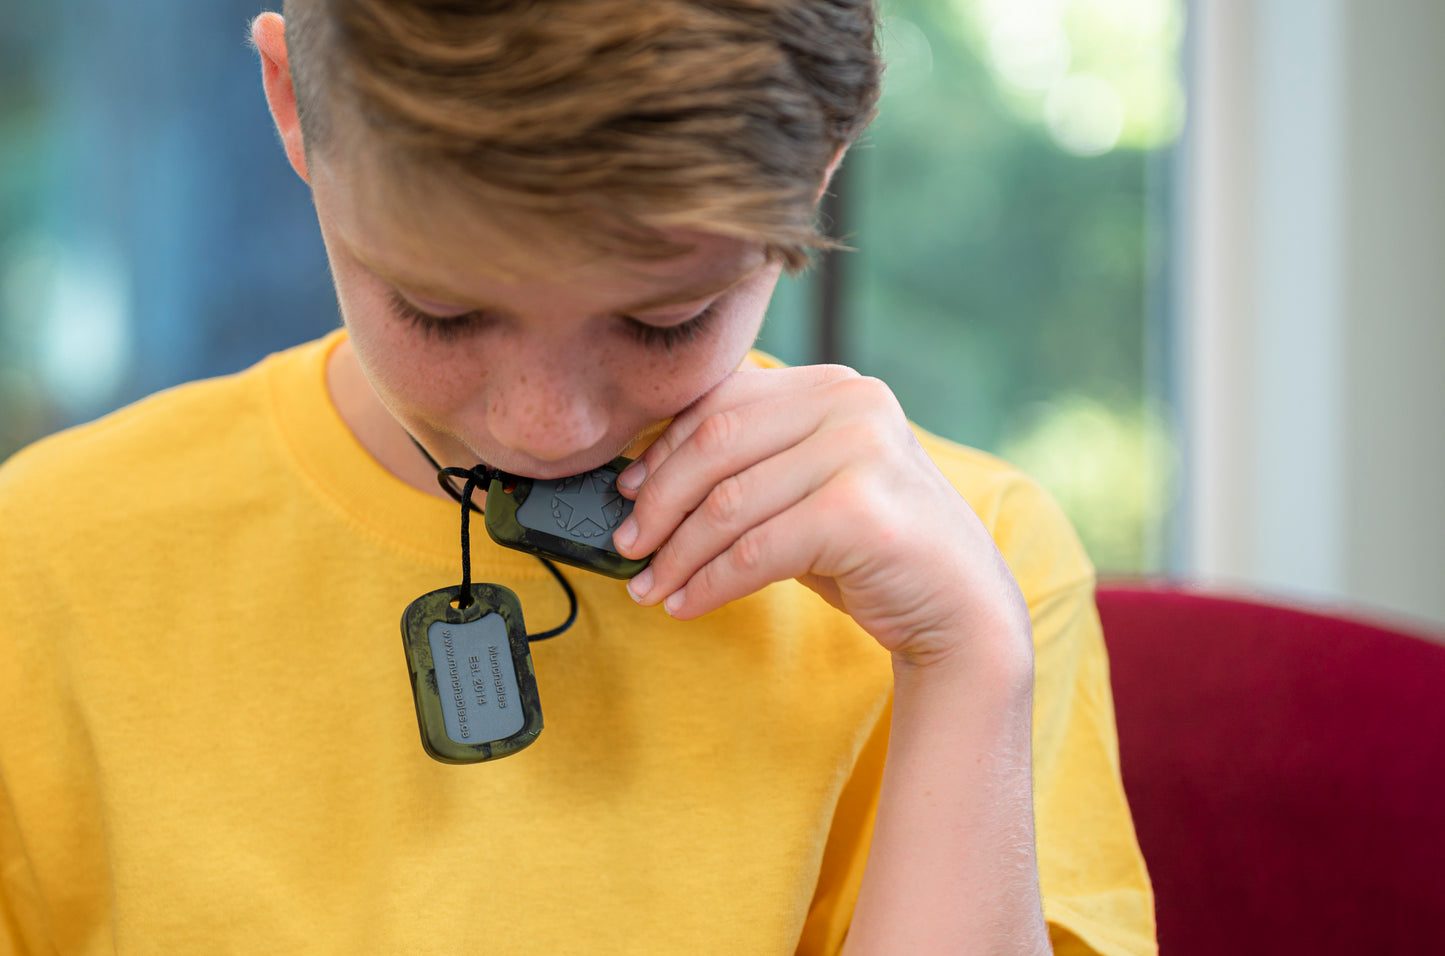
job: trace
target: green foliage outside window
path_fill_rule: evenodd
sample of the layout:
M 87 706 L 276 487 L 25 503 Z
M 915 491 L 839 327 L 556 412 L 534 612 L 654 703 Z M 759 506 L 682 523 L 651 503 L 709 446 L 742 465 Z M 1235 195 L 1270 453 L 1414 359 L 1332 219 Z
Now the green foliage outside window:
M 1174 0 L 887 0 L 882 41 L 890 63 L 880 116 L 846 161 L 849 207 L 844 227 L 856 249 L 845 265 L 844 361 L 890 383 L 914 421 L 947 437 L 1000 454 L 1043 481 L 1068 511 L 1097 565 L 1106 573 L 1148 572 L 1162 566 L 1176 469 L 1169 411 L 1160 405 L 1152 353 L 1161 317 L 1147 307 L 1165 277 L 1164 158 L 1179 129 L 1183 102 L 1175 74 L 1183 12 Z M 810 359 L 800 332 L 811 291 L 809 277 L 780 291 L 762 346 L 793 362 Z

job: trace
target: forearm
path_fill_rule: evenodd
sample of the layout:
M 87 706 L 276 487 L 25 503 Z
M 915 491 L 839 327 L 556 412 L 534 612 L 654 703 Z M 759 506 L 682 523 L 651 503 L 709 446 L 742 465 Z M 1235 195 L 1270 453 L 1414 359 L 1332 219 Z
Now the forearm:
M 895 696 L 891 732 L 872 843 L 845 950 L 851 956 L 885 953 L 1037 954 L 1051 952 L 1041 907 L 1033 824 L 1030 751 L 1032 665 L 1027 635 L 1005 641 L 971 641 L 971 652 L 936 665 L 895 662 Z

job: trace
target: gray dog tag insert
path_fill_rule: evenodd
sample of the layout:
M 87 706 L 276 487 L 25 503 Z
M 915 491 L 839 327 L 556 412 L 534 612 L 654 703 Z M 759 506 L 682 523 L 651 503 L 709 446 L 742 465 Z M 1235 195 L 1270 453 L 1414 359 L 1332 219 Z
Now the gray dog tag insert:
M 617 578 L 630 578 L 648 565 L 651 558 L 627 559 L 617 552 L 612 539 L 613 533 L 631 511 L 634 504 L 616 489 L 617 476 L 632 460 L 620 457 L 606 465 L 580 475 L 548 480 L 502 475 L 491 480 L 486 500 L 485 518 L 488 534 L 499 544 Z
M 530 652 L 519 603 L 513 591 L 495 584 L 472 584 L 473 603 L 464 609 L 455 606 L 461 588 L 443 588 L 420 597 L 403 612 L 402 631 L 424 750 L 432 757 L 446 763 L 471 763 L 513 754 L 531 744 L 542 731 L 542 716 Z

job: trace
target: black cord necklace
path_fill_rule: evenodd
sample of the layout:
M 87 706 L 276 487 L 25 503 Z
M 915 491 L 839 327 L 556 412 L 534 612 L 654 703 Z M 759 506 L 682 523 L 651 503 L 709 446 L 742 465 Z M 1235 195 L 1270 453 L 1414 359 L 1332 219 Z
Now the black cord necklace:
M 417 439 L 408 433 L 413 443 L 432 467 L 436 469 L 438 482 L 445 492 L 461 505 L 461 531 L 462 581 L 458 602 L 460 609 L 470 607 L 473 601 L 470 552 L 470 517 L 473 512 L 484 515 L 485 511 L 471 500 L 478 485 L 489 486 L 493 480 L 500 479 L 502 473 L 481 463 L 471 468 L 443 467 Z M 569 602 L 569 614 L 563 623 L 547 631 L 526 635 L 529 643 L 552 638 L 568 630 L 576 621 L 578 614 L 578 602 L 574 589 L 556 566 L 546 558 L 534 555 L 551 574 L 562 588 Z M 462 490 L 458 491 L 452 479 L 463 480 Z
M 575 591 L 549 558 L 619 579 L 636 575 L 652 558 L 626 559 L 612 545 L 611 535 L 633 506 L 616 488 L 616 478 L 632 461 L 622 456 L 588 472 L 559 479 L 536 480 L 508 474 L 482 463 L 469 468 L 444 467 L 412 436 L 413 443 L 436 472 L 440 486 L 461 506 L 462 583 L 420 595 L 404 609 L 401 628 L 423 747 L 430 756 L 447 763 L 467 763 L 494 759 L 525 749 L 540 733 L 544 723 L 529 644 L 567 631 L 579 614 Z M 538 634 L 527 635 L 521 603 L 516 594 L 504 586 L 471 580 L 470 523 L 472 512 L 485 516 L 489 535 L 501 545 L 534 554 L 556 579 L 569 599 L 569 616 L 560 626 Z M 477 487 L 485 487 L 490 514 L 472 501 Z

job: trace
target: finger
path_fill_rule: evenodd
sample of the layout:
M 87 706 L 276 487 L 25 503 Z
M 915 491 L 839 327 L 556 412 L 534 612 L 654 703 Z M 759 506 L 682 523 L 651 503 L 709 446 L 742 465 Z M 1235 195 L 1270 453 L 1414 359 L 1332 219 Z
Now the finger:
M 720 481 L 769 456 L 779 454 L 811 435 L 827 431 L 859 457 L 893 458 L 901 438 L 906 446 L 917 445 L 894 395 L 882 383 L 836 367 L 811 388 L 785 391 L 769 399 L 721 409 L 702 419 L 676 448 L 666 455 L 634 496 L 638 506 L 614 539 L 623 554 L 637 556 L 654 551 L 704 499 Z M 809 467 L 813 464 L 804 459 L 799 467 Z
M 638 576 L 628 585 L 636 600 L 645 605 L 657 603 L 685 584 L 699 569 L 725 551 L 746 532 L 803 501 L 832 476 L 845 458 L 837 444 L 815 435 L 781 454 L 769 456 L 737 474 L 729 475 L 717 482 L 657 551 L 649 565 L 649 574 Z
M 618 487 L 627 497 L 634 497 L 649 475 L 655 474 L 665 460 L 692 435 L 701 422 L 722 409 L 741 406 L 814 388 L 857 376 L 857 372 L 842 365 L 818 365 L 781 369 L 763 369 L 734 372 L 713 389 L 677 415 L 669 426 L 619 478 Z
M 703 419 L 682 444 L 656 466 L 635 498 L 636 505 L 629 520 L 632 524 L 618 529 L 621 539 L 618 548 L 625 555 L 647 554 L 655 550 L 720 483 L 762 460 L 784 452 L 813 433 L 827 411 L 826 398 L 814 392 L 792 393 L 788 398 L 724 408 Z
M 816 503 L 818 496 L 814 494 L 742 534 L 727 548 L 693 574 L 681 588 L 668 595 L 662 604 L 668 614 L 679 620 L 690 620 L 757 591 L 772 583 L 808 574 L 818 558 L 817 550 L 825 537 L 829 516 Z

